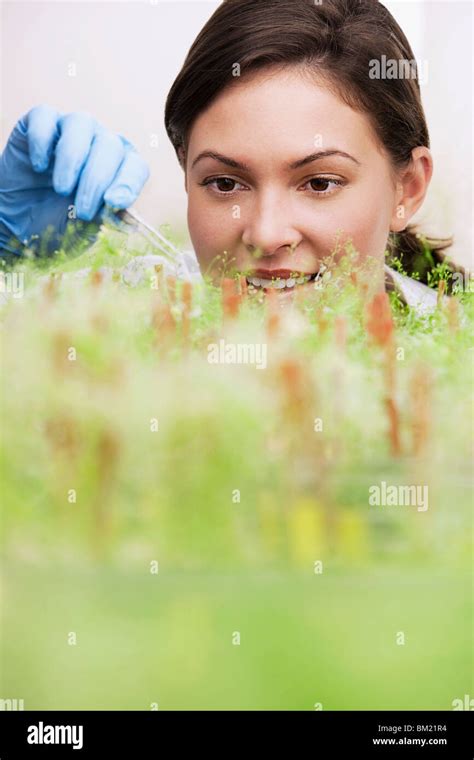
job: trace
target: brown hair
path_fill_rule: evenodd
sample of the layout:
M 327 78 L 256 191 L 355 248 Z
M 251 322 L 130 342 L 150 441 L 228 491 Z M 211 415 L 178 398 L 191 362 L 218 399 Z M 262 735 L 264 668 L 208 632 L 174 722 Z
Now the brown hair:
M 414 61 L 413 52 L 402 30 L 387 9 L 377 0 L 303 0 L 224 0 L 200 32 L 190 49 L 183 66 L 168 94 L 165 111 L 165 127 L 182 165 L 191 126 L 197 116 L 206 109 L 220 92 L 235 81 L 236 63 L 240 76 L 271 66 L 301 65 L 323 77 L 348 105 L 368 115 L 380 141 L 390 156 L 395 170 L 410 161 L 412 148 L 429 145 L 429 136 L 421 99 L 416 67 L 410 70 L 411 75 L 392 79 L 369 77 L 370 62 L 386 59 Z M 423 281 L 429 281 L 429 272 L 437 263 L 448 260 L 443 252 L 453 241 L 428 238 L 417 233 L 411 224 L 401 233 L 390 233 L 388 244 L 389 262 L 398 259 L 407 273 L 417 276 Z M 451 272 L 457 268 L 449 262 Z

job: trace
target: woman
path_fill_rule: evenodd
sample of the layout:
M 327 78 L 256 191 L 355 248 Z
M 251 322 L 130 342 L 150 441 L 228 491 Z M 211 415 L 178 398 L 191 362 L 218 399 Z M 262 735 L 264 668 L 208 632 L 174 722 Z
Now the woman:
M 413 53 L 400 27 L 383 5 L 373 0 L 325 0 L 321 4 L 306 0 L 224 0 L 195 40 L 167 99 L 164 122 L 183 170 L 188 198 L 188 227 L 201 270 L 218 279 L 223 269 L 244 272 L 253 288 L 276 288 L 282 296 L 301 288 L 310 289 L 325 260 L 334 250 L 338 259 L 351 243 L 363 258 L 370 257 L 378 262 L 378 287 L 397 276 L 385 266 L 386 251 L 422 280 L 426 278 L 430 260 L 442 257 L 442 247 L 415 234 L 408 224 L 423 202 L 432 176 L 433 164 Z M 87 113 L 62 116 L 47 106 L 31 110 L 16 126 L 0 162 L 0 248 L 12 252 L 16 247 L 6 244 L 12 233 L 23 243 L 52 224 L 58 235 L 49 243 L 53 249 L 65 229 L 71 207 L 77 219 L 100 221 L 105 207 L 126 208 L 136 199 L 148 176 L 147 167 L 127 140 L 102 128 Z M 375 65 L 382 61 L 407 62 L 398 78 L 384 78 L 383 69 Z

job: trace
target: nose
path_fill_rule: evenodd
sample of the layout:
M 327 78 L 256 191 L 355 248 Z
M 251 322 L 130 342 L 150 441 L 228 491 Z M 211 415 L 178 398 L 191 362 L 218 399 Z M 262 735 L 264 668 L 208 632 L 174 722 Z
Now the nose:
M 257 257 L 267 257 L 288 252 L 288 248 L 294 250 L 303 238 L 291 222 L 292 214 L 291 201 L 274 192 L 268 192 L 258 199 L 252 208 L 246 211 L 245 225 L 242 240 L 248 251 Z

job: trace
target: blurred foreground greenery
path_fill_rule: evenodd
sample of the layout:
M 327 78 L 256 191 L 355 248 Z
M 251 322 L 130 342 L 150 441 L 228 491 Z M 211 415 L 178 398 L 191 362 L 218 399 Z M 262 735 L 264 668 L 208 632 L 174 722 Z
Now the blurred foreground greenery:
M 240 297 L 239 283 L 222 290 L 207 284 L 187 290 L 153 266 L 133 288 L 124 283 L 120 272 L 139 251 L 125 252 L 108 235 L 101 235 L 95 247 L 75 258 L 21 264 L 26 292 L 2 305 L 2 550 L 1 698 L 23 698 L 27 709 L 451 709 L 452 701 L 472 692 L 472 295 L 465 292 L 441 303 L 431 316 L 416 315 L 392 296 L 390 324 L 380 331 L 386 313 L 382 302 L 368 310 L 364 271 L 355 276 L 337 267 L 319 290 L 285 310 L 255 293 Z M 369 488 L 382 483 L 428 485 L 430 507 L 369 505 Z M 208 346 L 222 339 L 234 343 L 267 345 L 267 366 L 208 363 Z

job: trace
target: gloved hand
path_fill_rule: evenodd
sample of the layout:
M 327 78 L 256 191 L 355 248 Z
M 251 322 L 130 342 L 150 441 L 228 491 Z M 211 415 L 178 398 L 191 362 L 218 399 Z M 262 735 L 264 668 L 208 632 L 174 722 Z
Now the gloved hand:
M 127 139 L 106 129 L 87 113 L 77 112 L 63 115 L 47 105 L 39 105 L 31 110 L 18 121 L 0 158 L 0 259 L 12 258 L 12 254 L 22 255 L 21 245 L 27 244 L 35 251 L 41 250 L 41 235 L 52 225 L 51 238 L 44 241 L 42 252 L 50 253 L 59 248 L 68 223 L 74 225 L 73 235 L 67 238 L 74 243 L 74 236 L 86 235 L 91 244 L 97 235 L 102 221 L 110 216 L 110 207 L 123 210 L 134 203 L 149 176 L 148 166 Z M 40 240 L 29 242 L 32 235 L 40 235 Z M 9 246 L 12 236 L 18 239 Z

